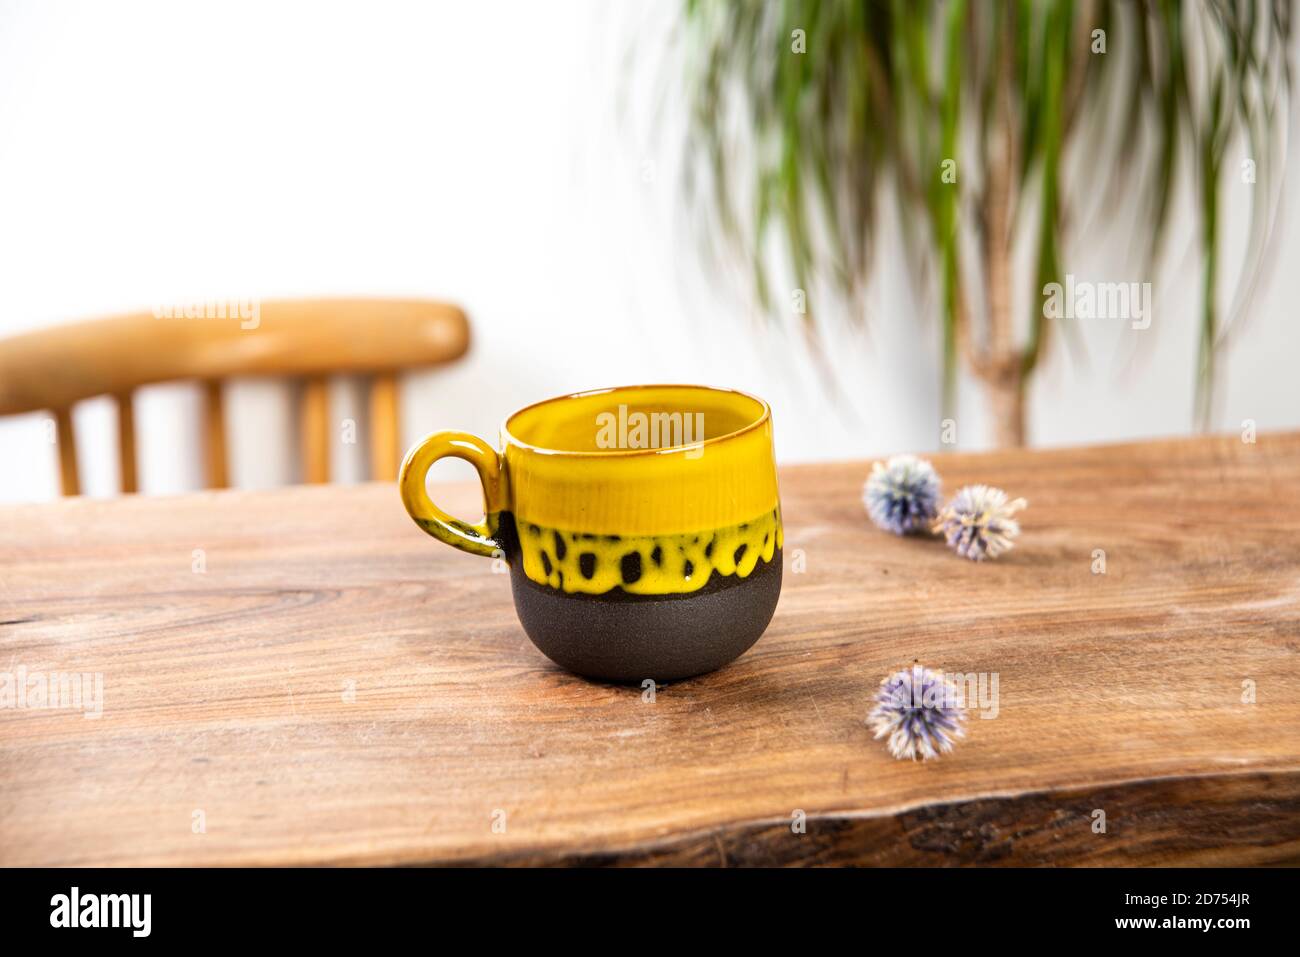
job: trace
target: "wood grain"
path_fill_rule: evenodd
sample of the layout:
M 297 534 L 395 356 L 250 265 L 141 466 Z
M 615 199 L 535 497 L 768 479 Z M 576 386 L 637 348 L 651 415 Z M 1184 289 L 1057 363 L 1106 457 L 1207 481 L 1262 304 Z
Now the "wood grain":
M 984 480 L 1030 500 L 1018 548 L 994 564 L 965 563 L 934 540 L 896 539 L 869 526 L 858 498 L 866 462 L 784 468 L 781 476 L 787 564 L 783 598 L 767 635 L 735 664 L 715 674 L 660 688 L 651 704 L 639 689 L 595 684 L 557 670 L 532 647 L 514 619 L 507 580 L 490 563 L 438 545 L 412 526 L 390 486 L 314 487 L 156 499 L 80 500 L 0 509 L 0 670 L 102 672 L 103 717 L 89 720 L 69 711 L 0 709 L 0 864 L 550 863 L 555 864 L 1203 864 L 1300 862 L 1300 521 L 1300 435 L 1264 435 L 1253 445 L 1228 437 L 1085 449 L 934 456 L 947 488 Z M 950 757 L 923 765 L 892 760 L 863 724 L 874 688 L 884 675 L 915 660 L 950 671 L 998 674 L 998 717 L 971 715 L 969 736 Z M 439 497 L 465 518 L 480 509 L 477 487 L 457 484 Z M 795 812 L 806 813 L 806 833 L 791 832 Z M 1105 550 L 1105 574 L 1093 574 L 1096 550 Z M 1094 833 L 1095 811 L 1105 811 L 1106 832 Z

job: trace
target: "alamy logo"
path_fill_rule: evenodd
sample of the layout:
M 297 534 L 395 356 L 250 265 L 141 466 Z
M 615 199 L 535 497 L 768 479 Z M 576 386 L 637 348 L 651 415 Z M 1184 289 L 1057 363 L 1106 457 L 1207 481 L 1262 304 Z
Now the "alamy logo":
M 0 672 L 0 709 L 50 709 L 81 710 L 87 719 L 99 719 L 103 713 L 104 678 L 103 673 L 29 672 L 24 665 L 19 665 L 15 671 Z
M 1148 282 L 1095 282 L 1076 279 L 1073 274 L 1067 274 L 1065 284 L 1050 282 L 1043 287 L 1044 304 L 1042 313 L 1046 319 L 1117 319 L 1130 320 L 1133 330 L 1146 330 L 1151 324 L 1152 283 Z
M 203 319 L 238 320 L 241 330 L 256 330 L 260 325 L 260 299 L 208 299 L 206 300 L 193 300 L 154 305 L 153 312 L 156 319 Z
M 151 894 L 81 894 L 77 886 L 73 886 L 69 895 L 57 894 L 51 898 L 52 911 L 50 917 L 51 926 L 57 928 L 131 928 L 134 937 L 149 937 L 151 929 Z
M 596 446 L 601 449 L 663 449 L 684 446 L 694 446 L 687 453 L 687 457 L 697 457 L 703 452 L 702 445 L 705 438 L 704 412 L 657 412 L 629 411 L 627 404 L 619 404 L 617 412 L 601 412 L 596 417 Z
M 938 680 L 931 683 L 913 682 L 898 686 L 892 693 L 892 706 L 901 709 L 965 709 L 978 711 L 980 719 L 996 719 L 1000 713 L 1000 673 L 946 673 L 934 672 Z

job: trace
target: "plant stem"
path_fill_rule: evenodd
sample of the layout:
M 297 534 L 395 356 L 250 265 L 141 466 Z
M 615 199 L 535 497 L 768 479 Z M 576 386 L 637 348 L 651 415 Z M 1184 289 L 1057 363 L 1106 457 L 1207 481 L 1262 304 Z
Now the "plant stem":
M 1008 22 L 999 53 L 995 127 L 1001 132 L 1001 143 L 991 151 L 985 200 L 986 233 L 983 253 L 988 301 L 987 354 L 990 360 L 982 377 L 993 417 L 996 442 L 1001 447 L 1021 446 L 1025 442 L 1021 352 L 1016 343 L 1013 320 L 1012 279 L 1012 179 L 1016 165 L 1016 118 L 1012 101 L 1012 28 Z
M 1000 379 L 986 382 L 985 387 L 988 406 L 993 417 L 994 439 L 998 447 L 1016 447 L 1023 446 L 1025 442 L 1024 394 L 1019 379 L 1011 381 Z

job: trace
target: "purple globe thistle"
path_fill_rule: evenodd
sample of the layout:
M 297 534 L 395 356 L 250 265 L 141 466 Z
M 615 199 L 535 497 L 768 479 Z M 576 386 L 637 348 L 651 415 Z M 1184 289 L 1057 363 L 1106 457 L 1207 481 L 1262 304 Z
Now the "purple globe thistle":
M 890 458 L 886 464 L 876 462 L 863 488 L 863 501 L 871 520 L 879 527 L 899 536 L 929 529 L 937 516 L 940 496 L 940 480 L 929 462 L 911 455 L 898 455 Z
M 866 720 L 878 739 L 888 736 L 887 747 L 895 759 L 930 759 L 951 751 L 956 740 L 965 736 L 964 724 L 966 717 L 957 687 L 940 673 L 932 671 L 919 665 L 891 674 L 882 681 L 875 698 L 876 704 Z
M 1006 493 L 1000 489 L 985 485 L 964 486 L 941 511 L 934 530 L 943 533 L 949 545 L 964 557 L 976 561 L 992 558 L 1013 547 L 1012 539 L 1020 533 L 1020 525 L 1010 516 L 1027 506 L 1027 502 L 1022 497 L 1008 502 Z

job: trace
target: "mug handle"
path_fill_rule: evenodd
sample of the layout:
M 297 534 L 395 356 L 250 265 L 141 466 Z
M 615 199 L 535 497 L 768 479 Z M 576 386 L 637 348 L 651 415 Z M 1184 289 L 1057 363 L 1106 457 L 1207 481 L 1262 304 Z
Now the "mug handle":
M 503 504 L 501 455 L 483 440 L 470 434 L 457 431 L 438 431 L 427 435 L 408 451 L 400 468 L 398 482 L 403 504 L 413 520 L 427 533 L 445 543 L 472 554 L 492 557 L 503 549 L 489 526 L 490 517 L 499 512 Z M 454 518 L 430 500 L 426 487 L 427 471 L 437 460 L 449 456 L 459 458 L 473 464 L 481 480 L 484 497 L 484 523 L 472 524 Z

